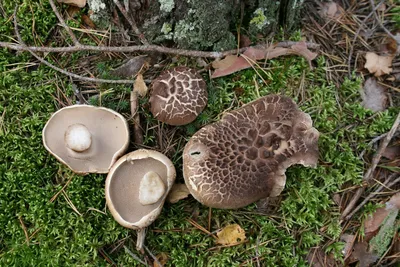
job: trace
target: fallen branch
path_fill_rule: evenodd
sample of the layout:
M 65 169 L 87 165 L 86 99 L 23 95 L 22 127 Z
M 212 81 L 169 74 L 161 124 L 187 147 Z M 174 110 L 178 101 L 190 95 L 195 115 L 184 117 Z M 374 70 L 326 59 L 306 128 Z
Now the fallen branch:
M 390 130 L 381 143 L 376 154 L 374 156 L 370 167 L 365 174 L 363 178 L 363 182 L 367 183 L 371 180 L 373 172 L 374 172 L 382 156 L 382 154 L 391 140 L 393 136 L 396 132 L 400 123 L 400 112 L 399 112 Z M 347 216 L 352 210 L 361 196 L 365 190 L 364 186 L 360 188 L 358 188 L 350 202 L 342 213 L 341 216 L 341 220 L 342 222 L 345 218 L 347 220 L 348 216 Z
M 70 28 L 70 27 L 67 26 L 64 20 L 58 11 L 56 6 L 53 0 L 49 0 L 51 6 L 60 23 L 62 26 L 67 32 L 70 36 L 72 40 L 76 46 L 80 46 L 80 44 L 78 40 L 75 35 Z
M 400 180 L 400 176 L 395 179 L 396 180 L 391 181 L 397 174 L 398 173 L 393 173 L 393 174 L 389 176 L 379 188 L 373 192 L 372 192 L 353 210 L 347 217 L 346 215 L 346 220 L 348 220 L 352 217 L 353 217 L 356 212 L 357 212 L 376 194 L 383 190 L 385 188 L 390 188 L 394 185 L 398 183 Z
M 164 47 L 165 46 L 151 45 L 125 46 L 121 47 L 109 46 L 98 46 L 86 45 L 62 47 L 45 47 L 29 46 L 8 42 L 0 42 L 0 47 L 3 47 L 19 51 L 46 52 L 54 52 L 67 53 L 84 51 L 103 52 L 128 53 L 133 52 L 157 52 L 165 54 L 169 54 L 193 57 L 216 58 L 221 58 L 230 55 L 241 53 L 248 49 L 248 47 L 220 52 L 206 51 L 201 51 L 180 49 Z M 276 43 L 276 47 L 282 47 L 287 48 L 301 42 L 284 41 Z M 312 49 L 319 49 L 320 45 L 306 41 L 307 48 Z

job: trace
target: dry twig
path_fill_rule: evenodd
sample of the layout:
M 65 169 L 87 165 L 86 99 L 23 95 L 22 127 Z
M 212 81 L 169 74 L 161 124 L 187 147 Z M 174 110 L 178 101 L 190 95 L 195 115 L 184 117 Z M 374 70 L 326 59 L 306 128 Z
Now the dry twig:
M 376 154 L 374 156 L 370 167 L 365 174 L 363 178 L 364 183 L 365 182 L 369 182 L 369 181 L 372 177 L 372 175 L 378 164 L 382 156 L 382 154 L 391 140 L 394 134 L 395 134 L 400 123 L 400 112 L 399 112 L 390 130 L 381 143 Z M 344 219 L 347 220 L 351 217 L 347 216 L 352 210 L 359 199 L 365 190 L 364 186 L 360 188 L 358 188 L 350 202 L 342 213 L 341 218 L 342 222 Z
M 56 6 L 53 0 L 49 0 L 51 6 L 54 12 L 63 28 L 67 31 L 73 41 L 75 46 L 80 46 L 80 44 L 74 33 L 72 32 L 71 28 L 67 26 L 64 20 L 61 15 L 58 11 Z

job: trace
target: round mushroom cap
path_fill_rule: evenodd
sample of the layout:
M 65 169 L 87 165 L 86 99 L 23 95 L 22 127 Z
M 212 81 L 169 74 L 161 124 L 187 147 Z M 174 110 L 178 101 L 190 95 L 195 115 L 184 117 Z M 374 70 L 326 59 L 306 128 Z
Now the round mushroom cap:
M 127 122 L 122 115 L 110 109 L 85 105 L 73 105 L 61 109 L 54 113 L 45 125 L 42 134 L 43 141 L 45 148 L 61 162 L 67 166 L 76 173 L 107 173 L 116 160 L 126 151 L 129 143 L 129 131 Z
M 159 152 L 145 149 L 140 149 L 125 155 L 116 162 L 111 169 L 106 179 L 105 189 L 106 201 L 108 207 L 115 220 L 120 224 L 125 227 L 133 229 L 140 229 L 148 226 L 157 218 L 161 211 L 166 198 L 175 180 L 176 172 L 172 162 L 166 156 Z
M 318 160 L 318 144 L 319 132 L 312 125 L 312 121 L 309 115 L 301 111 L 289 97 L 274 95 L 268 95 L 252 102 L 234 111 L 224 114 L 221 120 L 200 129 L 190 140 L 186 145 L 183 154 L 184 176 L 185 182 L 190 192 L 197 200 L 205 205 L 216 208 L 238 208 L 246 206 L 260 199 L 279 195 L 285 186 L 286 180 L 285 172 L 288 167 L 294 164 L 299 164 L 315 167 Z
M 151 111 L 154 117 L 163 122 L 172 125 L 182 125 L 187 124 L 195 120 L 197 116 L 206 108 L 208 95 L 205 81 L 203 79 L 196 71 L 196 70 L 185 67 L 175 67 L 160 74 L 160 76 L 153 81 L 151 87 L 152 89 L 150 99 Z

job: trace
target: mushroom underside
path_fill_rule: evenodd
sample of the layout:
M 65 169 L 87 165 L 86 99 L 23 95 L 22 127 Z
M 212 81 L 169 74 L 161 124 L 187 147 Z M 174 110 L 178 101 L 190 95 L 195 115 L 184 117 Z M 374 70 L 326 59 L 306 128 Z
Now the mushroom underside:
M 315 166 L 318 159 L 318 141 L 319 133 L 312 125 L 310 116 L 298 109 L 297 105 L 288 97 L 274 95 L 270 95 L 252 102 L 235 111 L 225 114 L 220 121 L 209 125 L 198 131 L 185 146 L 183 156 L 185 181 L 190 191 L 195 198 L 207 206 L 218 208 L 240 208 L 265 197 L 276 196 L 280 194 L 284 187 L 286 180 L 285 172 L 288 167 L 294 164 L 302 164 L 306 166 Z
M 130 161 L 126 161 L 120 165 L 113 175 L 110 182 L 109 191 L 110 199 L 112 199 L 113 205 L 117 213 L 126 221 L 134 225 L 136 223 L 163 204 L 164 197 L 158 198 L 160 199 L 152 204 L 142 205 L 139 200 L 139 194 L 140 184 L 142 180 L 150 170 L 158 175 L 166 187 L 168 183 L 168 175 L 166 166 L 158 160 L 150 158 L 138 159 Z
M 75 105 L 60 110 L 51 117 L 43 130 L 43 141 L 46 149 L 56 157 L 60 161 L 77 173 L 107 173 L 111 166 L 122 153 L 126 150 L 129 140 L 129 132 L 127 124 L 124 118 L 120 115 L 112 110 L 85 105 Z M 77 141 L 69 138 L 71 130 L 75 126 L 84 126 L 87 130 L 91 138 L 89 144 L 84 144 L 83 149 L 79 149 L 82 144 L 80 139 L 77 145 L 73 143 Z M 78 149 L 71 149 L 71 143 L 75 145 Z M 79 134 L 87 139 L 84 135 L 81 130 Z

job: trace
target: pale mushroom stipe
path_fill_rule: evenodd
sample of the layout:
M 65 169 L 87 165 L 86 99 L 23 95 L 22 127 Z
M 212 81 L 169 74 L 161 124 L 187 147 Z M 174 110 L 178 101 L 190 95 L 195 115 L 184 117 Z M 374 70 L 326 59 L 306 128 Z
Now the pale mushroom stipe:
M 152 82 L 150 99 L 151 111 L 154 117 L 162 122 L 172 125 L 184 125 L 194 121 L 207 105 L 207 99 L 208 95 L 205 81 L 203 79 L 196 71 L 196 70 L 185 67 L 175 67 L 160 74 L 160 76 Z
M 185 147 L 183 154 L 183 171 L 185 182 L 193 197 L 203 204 L 210 207 L 228 209 L 241 208 L 261 199 L 279 195 L 284 188 L 286 181 L 285 170 L 293 164 L 298 164 L 315 167 L 318 160 L 318 144 L 319 132 L 312 125 L 312 121 L 309 115 L 301 111 L 293 101 L 288 97 L 276 95 L 269 95 L 249 103 L 234 111 L 224 114 L 220 121 L 207 125 L 194 134 Z
M 129 141 L 129 131 L 127 122 L 122 115 L 110 109 L 85 105 L 73 105 L 61 109 L 53 114 L 44 127 L 42 134 L 43 143 L 46 149 L 62 163 L 66 165 L 75 172 L 83 174 L 88 173 L 107 173 L 115 161 L 125 152 L 128 147 Z

